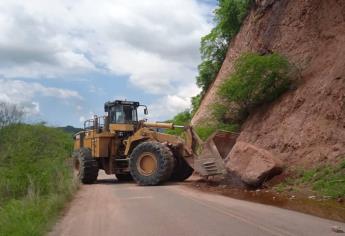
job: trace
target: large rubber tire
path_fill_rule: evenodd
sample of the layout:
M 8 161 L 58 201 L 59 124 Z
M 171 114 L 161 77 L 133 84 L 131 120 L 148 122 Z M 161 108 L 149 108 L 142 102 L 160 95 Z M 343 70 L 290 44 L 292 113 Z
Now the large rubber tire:
M 133 179 L 133 178 L 130 173 L 123 173 L 119 174 L 115 174 L 116 177 L 118 181 L 132 181 Z
M 171 176 L 170 180 L 173 181 L 183 181 L 187 179 L 193 174 L 194 170 L 194 169 L 190 167 L 188 163 L 185 161 L 183 157 L 181 157 L 175 156 L 175 167 Z
M 93 158 L 90 150 L 86 148 L 80 148 L 78 151 L 73 154 L 74 158 L 74 168 L 77 173 L 77 176 L 80 181 L 84 184 L 91 184 L 95 182 L 97 180 L 99 168 L 97 160 Z
M 166 146 L 158 142 L 148 141 L 150 142 L 145 142 L 138 145 L 133 151 L 130 157 L 129 166 L 131 174 L 134 180 L 140 185 L 157 185 L 169 179 L 171 175 L 174 168 L 174 158 L 172 153 L 170 149 Z M 153 158 L 155 158 L 156 163 L 155 164 L 155 169 L 150 173 L 145 175 L 141 169 L 141 157 L 149 155 Z

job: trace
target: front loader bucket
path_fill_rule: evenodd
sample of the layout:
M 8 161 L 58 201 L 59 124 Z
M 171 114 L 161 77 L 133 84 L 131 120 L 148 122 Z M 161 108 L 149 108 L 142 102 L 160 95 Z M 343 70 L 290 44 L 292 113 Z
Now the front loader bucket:
M 217 131 L 211 135 L 205 142 L 200 143 L 201 147 L 199 149 L 200 154 L 196 154 L 194 161 L 194 170 L 203 176 L 211 176 L 221 174 L 225 174 L 226 172 L 224 160 L 227 156 L 231 150 L 235 143 L 239 134 L 225 131 Z

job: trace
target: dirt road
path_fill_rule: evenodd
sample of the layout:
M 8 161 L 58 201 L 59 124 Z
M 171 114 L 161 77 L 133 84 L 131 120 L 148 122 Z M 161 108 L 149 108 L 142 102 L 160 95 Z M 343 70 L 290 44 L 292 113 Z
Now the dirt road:
M 111 176 L 101 175 L 100 180 L 97 184 L 82 186 L 68 210 L 49 235 L 54 236 L 109 236 L 119 235 L 123 236 L 130 235 L 154 236 L 211 235 L 232 235 L 236 236 L 253 235 L 257 236 L 266 235 L 338 235 L 330 230 L 335 224 L 345 229 L 345 224 L 274 207 L 233 199 L 217 195 L 200 192 L 178 184 L 153 187 L 140 187 L 132 183 L 117 183 Z

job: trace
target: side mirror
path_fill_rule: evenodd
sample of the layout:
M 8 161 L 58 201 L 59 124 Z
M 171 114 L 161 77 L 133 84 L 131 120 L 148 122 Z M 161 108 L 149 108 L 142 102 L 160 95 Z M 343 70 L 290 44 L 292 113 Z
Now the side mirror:
M 144 114 L 147 115 L 148 115 L 148 109 L 146 107 L 144 110 Z

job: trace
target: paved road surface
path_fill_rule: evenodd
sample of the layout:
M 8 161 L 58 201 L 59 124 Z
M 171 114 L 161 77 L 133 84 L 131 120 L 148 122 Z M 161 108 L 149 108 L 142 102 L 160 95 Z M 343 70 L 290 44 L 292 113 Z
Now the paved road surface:
M 172 185 L 149 187 L 143 187 L 137 186 L 133 183 L 117 183 L 108 176 L 102 175 L 102 179 L 98 184 L 82 186 L 65 215 L 58 223 L 49 236 L 125 236 L 173 236 L 194 235 L 203 236 L 232 235 L 236 236 L 287 235 L 345 235 L 332 232 L 331 227 L 335 225 L 345 228 L 345 224 L 274 207 L 233 199 L 217 195 L 200 192 L 178 184 Z

